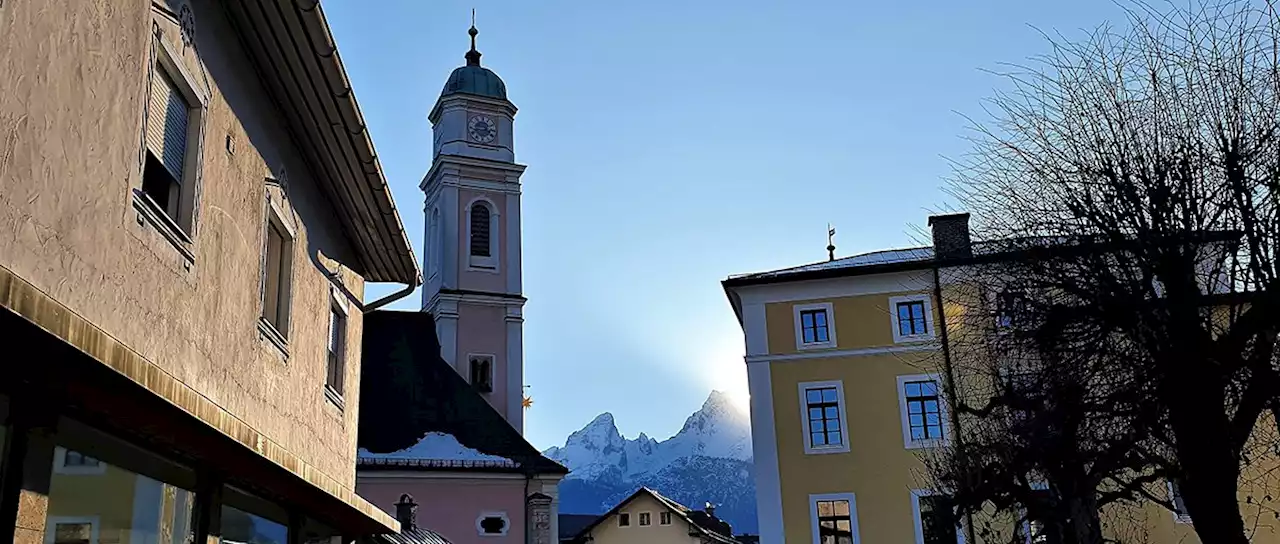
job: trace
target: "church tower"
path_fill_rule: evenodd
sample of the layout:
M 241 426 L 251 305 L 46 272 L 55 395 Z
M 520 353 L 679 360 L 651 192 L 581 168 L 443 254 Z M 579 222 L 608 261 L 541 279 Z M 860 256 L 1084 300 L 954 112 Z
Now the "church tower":
M 523 434 L 523 402 L 522 315 L 521 254 L 520 178 L 526 166 L 514 163 L 513 120 L 517 109 L 507 98 L 505 85 L 495 73 L 481 66 L 476 44 L 477 28 L 470 27 L 471 49 L 465 54 L 466 64 L 453 71 L 428 118 L 433 126 L 433 164 L 420 185 L 425 194 L 425 256 L 422 310 L 434 314 L 443 357 L 515 428 Z

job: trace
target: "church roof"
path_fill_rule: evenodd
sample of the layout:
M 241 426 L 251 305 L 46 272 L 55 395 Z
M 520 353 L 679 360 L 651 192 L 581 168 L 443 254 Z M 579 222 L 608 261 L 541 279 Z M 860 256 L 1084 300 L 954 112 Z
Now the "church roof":
M 441 97 L 456 94 L 468 94 L 497 99 L 506 100 L 507 96 L 505 84 L 494 72 L 478 65 L 458 67 L 452 72 L 443 89 Z
M 471 48 L 465 55 L 467 65 L 457 68 L 452 72 L 441 93 L 441 97 L 457 94 L 467 94 L 503 100 L 507 99 L 506 87 L 503 81 L 492 71 L 480 65 L 481 52 L 477 51 L 475 42 L 478 31 L 474 25 L 467 31 L 471 37 Z
M 566 468 L 542 455 L 441 357 L 433 316 L 426 312 L 378 310 L 365 315 L 361 378 L 361 405 L 359 426 L 357 467 L 361 470 L 382 470 L 508 472 L 542 474 L 567 474 Z

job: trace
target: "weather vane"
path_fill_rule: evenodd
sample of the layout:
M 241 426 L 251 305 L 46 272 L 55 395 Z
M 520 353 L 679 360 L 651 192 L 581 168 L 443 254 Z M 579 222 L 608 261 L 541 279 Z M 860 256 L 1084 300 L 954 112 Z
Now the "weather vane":
M 835 247 L 833 239 L 836 232 L 835 228 L 829 223 L 828 226 L 828 244 L 827 248 L 829 255 L 829 261 L 834 261 L 834 255 Z

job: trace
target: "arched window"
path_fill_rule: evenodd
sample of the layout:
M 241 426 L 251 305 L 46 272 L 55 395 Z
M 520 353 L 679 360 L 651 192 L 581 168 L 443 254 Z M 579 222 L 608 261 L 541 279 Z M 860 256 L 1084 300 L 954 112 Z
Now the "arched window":
M 477 257 L 491 257 L 491 234 L 490 224 L 491 212 L 488 206 L 482 202 L 476 202 L 471 206 L 470 215 L 470 255 Z
M 443 237 L 441 231 L 439 207 L 432 210 L 432 213 L 429 226 L 428 243 L 430 246 L 427 252 L 429 277 L 434 277 L 439 271 L 441 267 L 440 261 L 442 257 L 442 247 Z
M 478 391 L 484 393 L 488 393 L 493 391 L 493 360 L 491 356 L 474 356 L 470 358 L 470 363 L 471 385 Z

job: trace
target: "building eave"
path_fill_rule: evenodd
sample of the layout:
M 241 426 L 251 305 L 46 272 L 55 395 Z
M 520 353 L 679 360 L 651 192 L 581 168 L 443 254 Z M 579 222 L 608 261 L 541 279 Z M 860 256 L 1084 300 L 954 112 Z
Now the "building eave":
M 357 252 L 358 271 L 370 282 L 419 283 L 421 275 L 406 232 L 330 30 L 318 0 L 232 0 L 223 4 L 262 82 L 286 121 L 286 126 L 320 186 L 328 196 L 348 238 Z

